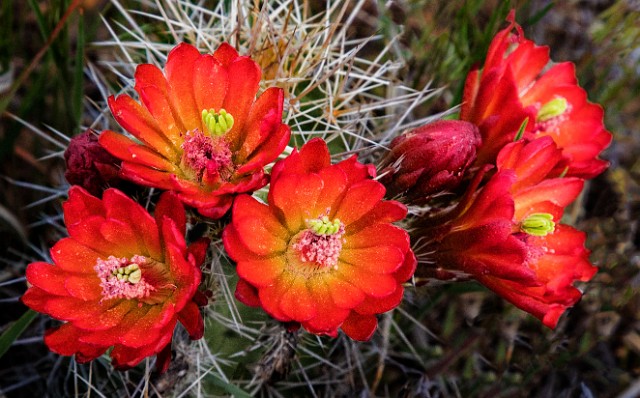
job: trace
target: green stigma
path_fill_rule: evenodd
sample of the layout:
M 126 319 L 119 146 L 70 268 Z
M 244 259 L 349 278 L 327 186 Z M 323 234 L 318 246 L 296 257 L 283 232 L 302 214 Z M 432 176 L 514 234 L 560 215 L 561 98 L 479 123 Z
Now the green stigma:
M 137 284 L 141 279 L 141 270 L 137 264 L 131 264 L 127 266 L 119 268 L 113 270 L 112 273 L 119 280 L 123 280 L 128 282 L 132 284 Z
M 542 106 L 538 113 L 536 121 L 539 122 L 543 122 L 549 120 L 553 118 L 562 115 L 566 111 L 568 107 L 568 103 L 566 99 L 562 97 L 558 97 L 548 102 Z
M 225 109 L 220 109 L 220 111 L 216 113 L 213 108 L 208 110 L 204 109 L 202 112 L 202 120 L 204 125 L 208 129 L 209 133 L 215 136 L 222 136 L 226 133 L 232 128 L 234 123 L 234 119 L 231 114 L 227 113 Z
M 545 236 L 555 231 L 555 224 L 553 220 L 553 216 L 548 213 L 534 213 L 527 217 L 521 224 L 521 230 L 526 233 L 530 235 L 537 236 Z
M 342 225 L 339 219 L 335 219 L 331 222 L 327 216 L 323 216 L 322 218 L 317 219 L 307 220 L 307 224 L 312 231 L 318 235 L 333 235 L 339 232 Z

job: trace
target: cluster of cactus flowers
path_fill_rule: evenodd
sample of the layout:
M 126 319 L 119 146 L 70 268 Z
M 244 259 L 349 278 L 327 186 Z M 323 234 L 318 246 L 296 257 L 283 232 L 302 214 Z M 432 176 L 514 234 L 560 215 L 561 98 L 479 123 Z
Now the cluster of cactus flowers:
M 73 140 L 66 153 L 68 181 L 74 185 L 62 210 L 69 235 L 51 248 L 52 264 L 37 261 L 26 268 L 30 287 L 22 299 L 27 306 L 64 322 L 44 335 L 50 350 L 86 363 L 108 352 L 116 369 L 131 368 L 148 356 L 157 355 L 156 367 L 162 372 L 169 366 L 173 331 L 179 321 L 194 340 L 204 336 L 204 321 L 199 308 L 207 304 L 207 294 L 200 288 L 202 266 L 213 249 L 206 237 L 187 242 L 187 224 L 217 220 L 225 225 L 222 235 L 224 254 L 233 261 L 238 277 L 235 299 L 248 306 L 260 308 L 287 328 L 335 338 L 341 332 L 358 341 L 368 341 L 377 329 L 378 315 L 400 306 L 406 289 L 424 289 L 430 279 L 453 281 L 474 279 L 553 329 L 562 314 L 582 297 L 574 282 L 590 280 L 598 269 L 590 263 L 584 233 L 560 222 L 565 209 L 582 192 L 584 181 L 600 174 L 608 165 L 598 157 L 612 137 L 603 126 L 603 109 L 586 101 L 586 93 L 577 84 L 572 63 L 550 64 L 549 50 L 526 39 L 511 12 L 508 26 L 493 38 L 484 66 L 468 73 L 458 120 L 444 120 L 421 126 L 396 137 L 377 165 L 360 163 L 356 155 L 332 164 L 330 146 L 317 137 L 284 155 L 292 130 L 283 120 L 285 92 L 279 87 L 267 88 L 257 97 L 262 71 L 256 62 L 225 43 L 209 55 L 186 43 L 178 44 L 169 54 L 163 71 L 150 63 L 137 66 L 134 85 L 140 101 L 124 95 L 108 99 L 113 117 L 132 138 L 116 131 L 86 132 Z M 131 185 L 164 191 L 150 212 L 117 188 L 126 180 Z M 255 191 L 267 189 L 269 193 L 262 200 Z

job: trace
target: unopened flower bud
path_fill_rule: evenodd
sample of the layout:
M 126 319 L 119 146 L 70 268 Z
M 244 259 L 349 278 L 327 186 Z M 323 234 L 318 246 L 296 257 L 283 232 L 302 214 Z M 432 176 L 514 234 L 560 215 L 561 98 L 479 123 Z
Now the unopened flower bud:
M 469 122 L 453 120 L 433 122 L 415 129 L 394 139 L 390 145 L 391 150 L 383 162 L 382 174 L 387 173 L 379 180 L 386 186 L 388 194 L 391 197 L 404 193 L 409 202 L 419 203 L 425 201 L 439 193 L 456 188 L 463 177 L 466 170 L 476 159 L 476 150 L 481 142 L 480 134 L 476 126 Z
M 72 138 L 67 149 L 64 154 L 67 170 L 65 173 L 65 177 L 70 184 L 81 186 L 94 195 L 101 196 L 101 194 L 108 185 L 114 185 L 121 180 L 118 175 L 119 170 L 120 160 L 116 158 L 106 151 L 98 142 L 98 136 L 90 129 Z

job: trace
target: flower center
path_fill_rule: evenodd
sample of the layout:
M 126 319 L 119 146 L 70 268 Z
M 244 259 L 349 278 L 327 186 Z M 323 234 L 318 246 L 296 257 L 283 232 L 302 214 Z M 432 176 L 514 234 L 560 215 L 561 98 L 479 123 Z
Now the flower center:
M 543 105 L 538 112 L 536 119 L 536 131 L 551 131 L 557 128 L 558 124 L 559 124 L 567 119 L 567 114 L 571 109 L 571 107 L 567 100 L 563 97 L 556 97 Z
M 338 260 L 343 244 L 344 226 L 338 218 L 330 222 L 329 217 L 325 216 L 317 219 L 306 220 L 308 228 L 300 233 L 296 242 L 292 246 L 298 254 L 299 258 L 302 263 L 314 263 L 323 268 L 327 268 L 337 269 Z
M 548 213 L 535 213 L 530 215 L 524 220 L 522 222 L 520 227 L 522 231 L 530 235 L 543 237 L 555 231 L 555 224 L 553 220 L 553 216 Z
M 221 109 L 217 114 L 213 109 L 206 110 L 206 109 L 202 111 L 202 118 L 203 124 L 207 129 L 211 135 L 215 136 L 220 137 L 227 133 L 232 128 L 234 123 L 234 119 L 232 115 L 228 113 L 225 109 Z
M 204 179 L 208 181 L 223 180 L 229 180 L 233 173 L 232 153 L 228 143 L 223 137 L 234 125 L 234 117 L 221 108 L 219 112 L 204 109 L 202 113 L 202 121 L 205 132 L 196 129 L 186 133 L 185 139 L 181 147 L 183 151 L 181 162 L 182 169 L 200 182 Z
M 100 278 L 101 282 L 103 300 L 116 298 L 133 299 L 146 298 L 156 289 L 147 282 L 143 277 L 143 271 L 141 267 L 147 265 L 147 258 L 137 255 L 130 259 L 124 258 L 118 258 L 114 256 L 109 256 L 107 260 L 98 259 L 94 268 Z

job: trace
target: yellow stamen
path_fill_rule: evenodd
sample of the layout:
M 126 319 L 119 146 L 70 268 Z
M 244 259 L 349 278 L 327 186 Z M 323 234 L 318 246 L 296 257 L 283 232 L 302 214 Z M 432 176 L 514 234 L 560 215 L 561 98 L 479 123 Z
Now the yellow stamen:
M 546 213 L 534 213 L 527 217 L 521 224 L 521 230 L 526 233 L 530 235 L 537 236 L 545 236 L 555 231 L 555 224 L 553 220 L 553 215 Z
M 227 113 L 225 109 L 220 109 L 220 111 L 216 113 L 214 109 L 205 110 L 202 111 L 202 120 L 204 125 L 211 135 L 216 136 L 222 136 L 228 132 L 232 128 L 234 123 L 234 119 L 231 114 Z
M 316 219 L 306 220 L 309 227 L 314 232 L 319 235 L 332 235 L 338 233 L 341 227 L 341 223 L 339 219 L 335 219 L 331 222 L 327 216 L 323 216 L 322 218 Z
M 141 279 L 141 270 L 137 264 L 131 264 L 127 266 L 119 268 L 113 270 L 112 273 L 119 280 L 123 280 L 128 282 L 132 284 L 137 284 Z
M 558 97 L 543 105 L 539 111 L 536 120 L 538 122 L 543 122 L 551 119 L 555 117 L 560 116 L 566 111 L 568 107 L 568 103 L 566 99 L 562 97 Z

